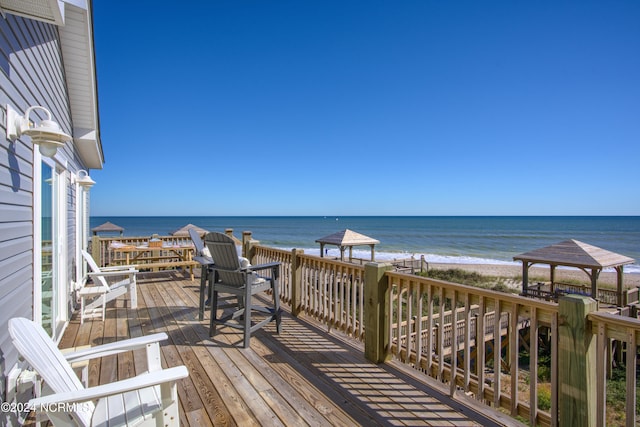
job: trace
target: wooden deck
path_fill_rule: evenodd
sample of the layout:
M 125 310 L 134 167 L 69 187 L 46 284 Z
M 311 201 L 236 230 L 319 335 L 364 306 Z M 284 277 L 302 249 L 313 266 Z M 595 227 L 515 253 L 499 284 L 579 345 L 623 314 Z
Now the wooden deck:
M 129 309 L 127 300 L 123 296 L 108 306 L 106 321 L 94 320 L 81 325 L 75 317 L 69 325 L 60 343 L 61 348 L 99 344 L 157 332 L 166 332 L 170 338 L 161 347 L 165 366 L 187 365 L 191 376 L 179 383 L 182 426 L 258 425 L 271 426 L 335 425 L 340 426 L 365 425 L 410 425 L 443 426 L 500 425 L 519 424 L 513 420 L 486 407 L 480 409 L 456 403 L 439 389 L 437 384 L 427 384 L 399 364 L 391 363 L 377 365 L 364 360 L 362 347 L 335 333 L 327 333 L 326 328 L 303 319 L 292 317 L 288 311 L 283 314 L 283 333 L 276 336 L 274 326 L 269 326 L 255 334 L 248 349 L 241 349 L 241 336 L 232 328 L 221 328 L 213 339 L 208 338 L 208 316 L 202 323 L 197 320 L 199 282 L 175 272 L 139 274 L 138 309 Z M 94 385 L 132 376 L 144 368 L 145 363 L 140 353 L 106 357 L 89 365 L 89 384 Z

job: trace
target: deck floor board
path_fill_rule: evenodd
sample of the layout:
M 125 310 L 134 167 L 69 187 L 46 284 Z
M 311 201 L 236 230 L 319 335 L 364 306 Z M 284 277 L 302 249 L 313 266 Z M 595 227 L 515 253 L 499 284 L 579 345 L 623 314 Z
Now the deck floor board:
M 186 365 L 191 376 L 179 382 L 178 395 L 180 400 L 181 422 L 183 426 L 257 426 L 264 425 L 302 426 L 405 425 L 446 426 L 503 425 L 503 420 L 490 419 L 459 404 L 432 387 L 390 364 L 377 365 L 364 360 L 362 345 L 307 319 L 294 317 L 284 310 L 281 335 L 275 334 L 275 324 L 271 323 L 251 336 L 251 348 L 241 349 L 242 337 L 237 330 L 221 326 L 213 338 L 209 337 L 209 312 L 202 322 L 198 321 L 199 281 L 173 272 L 139 274 L 138 284 L 138 309 L 131 309 L 126 294 L 107 306 L 107 320 L 91 319 L 81 325 L 75 314 L 60 342 L 60 348 L 94 345 L 160 332 L 166 332 L 169 338 L 161 344 L 162 362 L 165 367 Z M 89 364 L 89 384 L 95 385 L 133 376 L 146 370 L 144 350 L 104 358 Z

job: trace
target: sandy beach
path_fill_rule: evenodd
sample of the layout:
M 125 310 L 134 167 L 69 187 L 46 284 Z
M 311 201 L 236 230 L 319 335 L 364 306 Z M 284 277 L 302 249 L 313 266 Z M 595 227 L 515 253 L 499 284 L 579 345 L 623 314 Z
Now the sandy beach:
M 517 282 L 521 286 L 522 267 L 518 265 L 480 264 L 451 264 L 429 263 L 429 269 L 455 269 L 455 268 L 478 273 L 484 275 L 513 278 L 517 277 L 521 279 Z M 571 268 L 556 268 L 556 280 L 577 280 L 582 282 L 586 285 L 590 285 L 590 279 L 582 270 Z M 529 273 L 530 280 L 549 280 L 549 268 L 542 266 L 535 266 L 530 268 Z M 599 284 L 615 287 L 616 283 L 616 272 L 602 272 L 598 280 Z M 640 274 L 634 274 L 624 273 L 624 287 L 636 287 L 640 286 Z

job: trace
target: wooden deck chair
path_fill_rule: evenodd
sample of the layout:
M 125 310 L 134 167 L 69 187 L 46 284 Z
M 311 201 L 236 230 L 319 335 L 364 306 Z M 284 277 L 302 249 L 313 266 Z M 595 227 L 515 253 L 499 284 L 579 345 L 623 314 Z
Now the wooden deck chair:
M 100 268 L 90 254 L 84 250 L 81 250 L 82 254 L 91 270 L 87 275 L 93 278 L 96 286 L 85 286 L 78 291 L 78 295 L 81 301 L 80 316 L 81 314 L 81 325 L 85 318 L 100 317 L 104 320 L 105 316 L 105 307 L 108 302 L 129 291 L 130 295 L 130 308 L 137 308 L 136 274 L 139 272 L 131 266 L 106 267 Z
M 223 324 L 235 328 L 243 330 L 244 336 L 243 344 L 244 348 L 249 347 L 251 333 L 262 327 L 269 322 L 275 320 L 277 333 L 281 333 L 281 310 L 280 306 L 278 277 L 280 263 L 271 263 L 252 266 L 247 263 L 241 263 L 234 240 L 223 233 L 211 232 L 205 235 L 205 242 L 215 262 L 208 280 L 212 287 L 212 296 L 210 328 L 210 336 L 214 336 L 217 324 Z M 221 318 L 217 318 L 218 293 L 224 293 L 234 295 L 238 298 L 239 303 L 235 304 L 231 312 L 223 314 Z M 252 295 L 271 289 L 273 301 L 273 307 L 256 306 L 252 304 Z M 259 321 L 253 322 L 252 317 L 254 312 L 265 314 Z M 270 270 L 270 277 L 261 277 L 255 272 Z
M 177 394 L 176 380 L 188 377 L 188 371 L 185 365 L 162 370 L 159 342 L 168 337 L 163 333 L 125 340 L 91 348 L 74 353 L 63 355 L 41 326 L 26 318 L 14 318 L 9 320 L 9 331 L 15 347 L 21 355 L 38 374 L 45 384 L 48 394 L 29 400 L 29 407 L 40 415 L 45 414 L 55 426 L 179 426 L 179 404 Z M 135 377 L 94 387 L 85 388 L 72 369 L 70 363 L 131 351 L 140 348 L 146 348 L 148 371 Z

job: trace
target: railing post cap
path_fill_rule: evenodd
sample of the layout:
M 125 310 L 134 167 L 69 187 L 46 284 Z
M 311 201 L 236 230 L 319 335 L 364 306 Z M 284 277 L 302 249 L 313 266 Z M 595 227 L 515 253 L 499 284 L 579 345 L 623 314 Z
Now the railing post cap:
M 568 303 L 581 303 L 586 304 L 597 303 L 597 301 L 589 296 L 576 294 L 564 294 L 566 295 L 562 295 L 558 298 L 558 302 L 563 301 L 567 302 Z
M 365 266 L 380 268 L 392 268 L 392 264 L 385 262 L 368 262 L 364 264 L 366 265 Z

